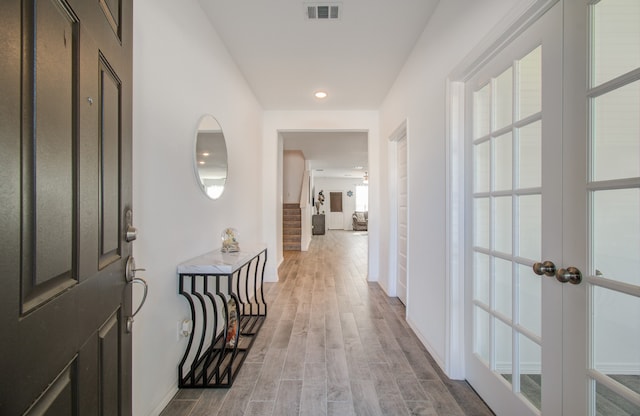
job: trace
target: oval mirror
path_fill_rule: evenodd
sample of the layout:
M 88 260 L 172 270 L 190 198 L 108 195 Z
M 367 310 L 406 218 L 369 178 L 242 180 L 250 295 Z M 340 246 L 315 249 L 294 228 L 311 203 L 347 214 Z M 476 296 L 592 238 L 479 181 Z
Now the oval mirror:
M 213 116 L 209 115 L 205 115 L 200 120 L 196 136 L 195 153 L 195 168 L 197 177 L 201 188 L 208 197 L 212 199 L 217 199 L 222 195 L 226 181 L 228 168 L 227 161 L 227 151 L 225 139 L 221 126 Z

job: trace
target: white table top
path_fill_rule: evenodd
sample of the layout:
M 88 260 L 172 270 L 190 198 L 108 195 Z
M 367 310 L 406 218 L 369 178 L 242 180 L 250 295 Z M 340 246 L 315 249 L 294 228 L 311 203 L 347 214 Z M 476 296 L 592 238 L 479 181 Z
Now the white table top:
M 262 244 L 248 244 L 240 243 L 240 251 L 231 253 L 223 253 L 218 249 L 184 262 L 178 265 L 177 270 L 178 274 L 196 274 L 200 275 L 213 274 L 231 274 L 261 252 L 266 249 L 266 245 Z

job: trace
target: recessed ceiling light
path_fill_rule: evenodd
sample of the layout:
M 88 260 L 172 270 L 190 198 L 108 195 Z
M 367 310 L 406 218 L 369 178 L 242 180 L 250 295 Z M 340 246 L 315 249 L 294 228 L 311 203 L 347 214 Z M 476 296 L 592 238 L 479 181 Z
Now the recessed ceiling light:
M 318 91 L 314 94 L 316 98 L 322 99 L 326 98 L 328 94 L 326 92 L 322 91 Z
M 198 162 L 200 165 L 204 165 L 206 163 L 204 161 L 200 161 Z
M 353 169 L 357 170 L 361 170 L 365 168 L 362 166 L 354 166 Z
M 201 154 L 205 157 L 207 157 L 211 154 L 208 152 L 204 152 Z

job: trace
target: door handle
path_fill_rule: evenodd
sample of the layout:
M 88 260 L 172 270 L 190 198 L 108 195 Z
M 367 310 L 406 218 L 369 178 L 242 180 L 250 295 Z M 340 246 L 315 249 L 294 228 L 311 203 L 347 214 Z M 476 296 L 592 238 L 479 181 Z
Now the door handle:
M 558 270 L 556 273 L 556 278 L 559 282 L 564 283 L 568 282 L 576 285 L 581 283 L 582 279 L 582 275 L 579 269 L 575 267 L 571 266 L 566 269 L 563 268 Z
M 139 305 L 131 315 L 127 317 L 126 322 L 126 332 L 130 333 L 132 329 L 134 318 L 142 308 L 146 301 L 148 292 L 148 284 L 144 279 L 136 277 L 136 271 L 145 271 L 145 268 L 136 268 L 135 260 L 133 256 L 129 256 L 126 263 L 125 270 L 125 279 L 127 283 L 126 286 L 132 285 L 139 284 L 143 286 L 143 294 L 142 299 Z
M 126 327 L 127 333 L 131 333 L 134 320 L 134 318 L 142 308 L 146 301 L 148 292 L 148 286 L 145 280 L 141 278 L 134 278 L 126 284 L 128 285 L 139 284 L 143 285 L 143 294 L 142 299 L 137 309 L 133 312 L 131 316 L 127 317 L 126 323 Z
M 545 261 L 541 263 L 540 262 L 536 262 L 533 266 L 533 270 L 536 274 L 541 276 L 544 275 L 551 277 L 555 275 L 556 271 L 556 267 L 554 263 L 551 261 Z

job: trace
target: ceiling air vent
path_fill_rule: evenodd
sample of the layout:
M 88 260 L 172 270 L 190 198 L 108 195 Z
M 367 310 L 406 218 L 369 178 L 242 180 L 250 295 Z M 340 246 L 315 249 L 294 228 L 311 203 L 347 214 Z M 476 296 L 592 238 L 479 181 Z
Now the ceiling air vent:
M 322 3 L 324 4 L 307 5 L 307 16 L 309 20 L 335 20 L 340 18 L 340 4 L 332 4 Z

